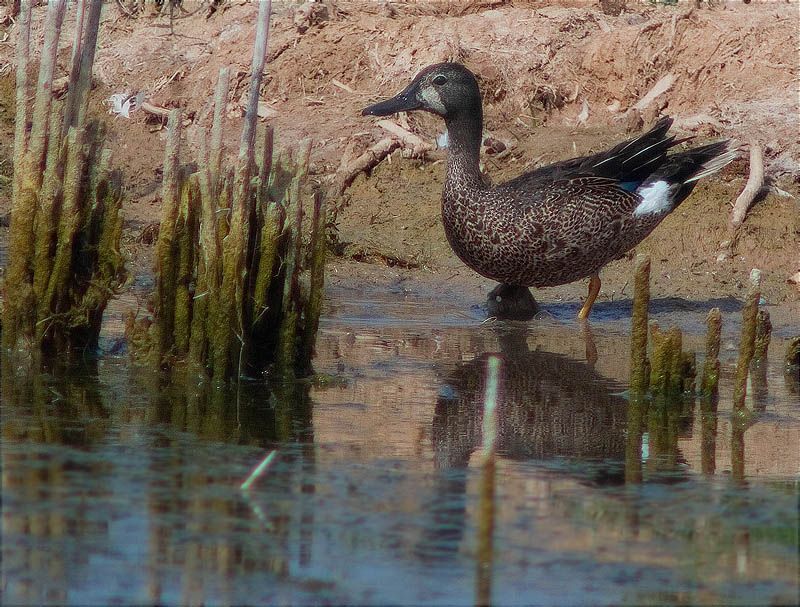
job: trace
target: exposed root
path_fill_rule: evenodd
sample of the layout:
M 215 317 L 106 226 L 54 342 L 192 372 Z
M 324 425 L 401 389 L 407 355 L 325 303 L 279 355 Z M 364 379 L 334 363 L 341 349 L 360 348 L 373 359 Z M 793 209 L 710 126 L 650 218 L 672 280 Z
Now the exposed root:
M 748 179 L 744 189 L 735 201 L 731 217 L 730 226 L 733 231 L 743 222 L 748 211 L 754 200 L 762 189 L 764 184 L 764 171 L 763 148 L 756 140 L 750 141 L 750 171 Z
M 369 171 L 376 166 L 385 158 L 398 148 L 402 147 L 401 142 L 392 137 L 388 137 L 379 141 L 368 149 L 363 153 L 354 159 L 348 160 L 346 155 L 334 178 L 332 189 L 334 196 L 340 196 L 361 172 Z
M 378 125 L 397 137 L 410 149 L 413 156 L 422 156 L 426 152 L 435 149 L 433 145 L 424 141 L 418 136 L 392 121 L 384 119 L 377 122 Z

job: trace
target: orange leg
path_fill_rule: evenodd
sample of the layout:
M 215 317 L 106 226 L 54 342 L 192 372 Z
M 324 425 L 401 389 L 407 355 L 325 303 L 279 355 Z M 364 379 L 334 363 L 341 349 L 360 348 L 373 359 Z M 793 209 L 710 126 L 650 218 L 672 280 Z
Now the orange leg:
M 598 274 L 594 274 L 590 278 L 588 294 L 583 306 L 578 314 L 578 318 L 582 320 L 588 318 L 592 307 L 600 291 L 601 286 L 601 282 Z

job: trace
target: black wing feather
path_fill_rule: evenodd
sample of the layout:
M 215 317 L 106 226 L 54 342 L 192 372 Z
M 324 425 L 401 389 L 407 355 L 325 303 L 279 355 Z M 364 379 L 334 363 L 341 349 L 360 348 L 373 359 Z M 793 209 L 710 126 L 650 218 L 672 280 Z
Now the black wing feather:
M 567 160 L 551 164 L 520 175 L 504 184 L 512 189 L 521 190 L 529 190 L 547 182 L 578 177 L 600 177 L 614 180 L 621 183 L 630 182 L 643 182 L 666 159 L 668 149 L 686 140 L 675 140 L 675 136 L 666 136 L 673 122 L 671 117 L 662 117 L 651 130 L 638 137 L 623 142 L 608 150 L 592 155 Z

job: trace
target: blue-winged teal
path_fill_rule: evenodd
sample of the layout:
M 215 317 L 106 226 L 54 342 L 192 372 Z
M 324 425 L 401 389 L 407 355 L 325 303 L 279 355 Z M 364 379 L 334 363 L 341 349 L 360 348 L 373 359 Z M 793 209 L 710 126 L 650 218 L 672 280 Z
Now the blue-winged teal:
M 530 171 L 500 185 L 488 185 L 479 169 L 479 154 L 482 136 L 482 108 L 480 91 L 473 73 L 458 63 L 440 63 L 423 69 L 404 90 L 392 98 L 365 108 L 362 114 L 382 116 L 404 111 L 425 110 L 445 118 L 449 143 L 447 172 L 442 201 L 443 224 L 449 243 L 461 260 L 476 272 L 501 283 L 492 295 L 517 297 L 522 291 L 530 298 L 527 288 L 561 285 L 590 276 L 589 293 L 578 318 L 587 318 L 600 289 L 599 269 L 637 245 L 688 196 L 698 180 L 716 172 L 733 160 L 737 153 L 724 141 L 668 155 L 668 149 L 680 142 L 667 134 L 673 120 L 663 117 L 649 132 L 598 154 L 563 161 Z

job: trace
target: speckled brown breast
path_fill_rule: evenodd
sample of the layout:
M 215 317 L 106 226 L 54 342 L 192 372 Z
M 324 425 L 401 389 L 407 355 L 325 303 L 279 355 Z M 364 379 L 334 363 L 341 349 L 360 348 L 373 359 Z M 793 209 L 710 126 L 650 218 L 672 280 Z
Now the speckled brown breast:
M 552 182 L 540 193 L 521 192 L 506 184 L 495 187 L 470 188 L 459 187 L 457 182 L 448 181 L 443 192 L 442 213 L 445 231 L 450 245 L 462 261 L 481 275 L 506 284 L 539 287 L 561 285 L 589 276 L 633 247 L 655 228 L 663 217 L 633 219 L 633 210 L 642 201 L 639 196 L 612 185 L 612 181 L 599 177 L 581 177 Z

